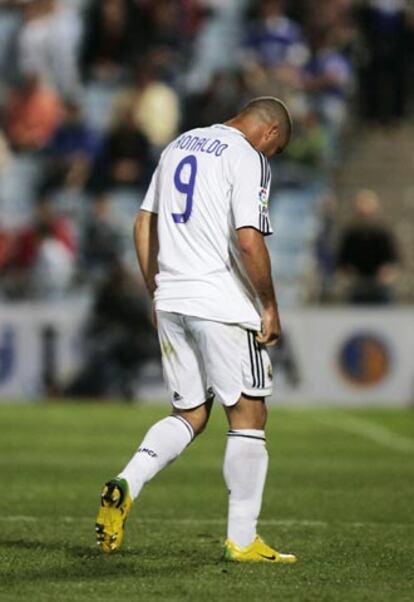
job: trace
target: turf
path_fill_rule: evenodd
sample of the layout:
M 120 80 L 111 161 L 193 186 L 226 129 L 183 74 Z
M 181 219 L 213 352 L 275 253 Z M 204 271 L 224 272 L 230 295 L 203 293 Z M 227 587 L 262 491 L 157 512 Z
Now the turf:
M 271 462 L 262 516 L 261 535 L 284 551 L 294 551 L 300 559 L 296 566 L 238 565 L 221 562 L 221 546 L 225 533 L 226 493 L 221 472 L 226 426 L 219 407 L 214 410 L 208 431 L 194 443 L 178 461 L 146 487 L 129 520 L 123 551 L 107 557 L 94 548 L 94 523 L 100 485 L 119 470 L 128 459 L 146 428 L 165 413 L 165 408 L 88 404 L 44 404 L 37 406 L 0 406 L 0 442 L 1 483 L 0 602 L 23 600 L 49 602 L 110 600 L 171 601 L 212 601 L 226 599 L 234 601 L 357 602 L 412 602 L 414 595 L 414 432 L 412 411 L 273 410 L 269 416 L 268 441 Z

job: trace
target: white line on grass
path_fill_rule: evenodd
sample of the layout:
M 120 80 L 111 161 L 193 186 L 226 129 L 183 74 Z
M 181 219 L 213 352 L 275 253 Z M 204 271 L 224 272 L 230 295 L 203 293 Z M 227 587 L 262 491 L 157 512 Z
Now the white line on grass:
M 325 528 L 339 526 L 343 526 L 353 528 L 382 528 L 386 527 L 399 528 L 413 527 L 414 523 L 392 523 L 366 522 L 356 522 L 336 521 L 332 522 L 306 519 L 301 520 L 293 519 L 264 519 L 259 521 L 261 525 L 266 526 L 297 527 L 302 527 Z M 226 519 L 222 518 L 169 518 L 161 517 L 159 518 L 139 518 L 135 521 L 144 524 L 160 524 L 183 525 L 222 525 L 226 524 Z M 84 522 L 93 523 L 95 517 L 56 516 L 52 518 L 48 516 L 42 517 L 26 515 L 11 515 L 9 516 L 0 516 L 0 522 L 42 522 L 42 521 L 71 523 L 80 522 Z
M 326 418 L 315 419 L 320 423 L 335 427 L 336 429 L 359 435 L 389 449 L 396 451 L 408 453 L 414 453 L 414 440 L 389 430 L 386 428 L 363 419 L 349 416 L 344 414 L 338 414 L 336 421 L 331 418 L 325 419 Z

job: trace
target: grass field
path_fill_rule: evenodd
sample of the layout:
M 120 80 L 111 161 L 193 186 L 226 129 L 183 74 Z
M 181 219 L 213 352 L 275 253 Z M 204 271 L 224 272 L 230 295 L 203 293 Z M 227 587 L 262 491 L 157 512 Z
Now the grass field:
M 271 460 L 260 531 L 268 542 L 298 555 L 299 561 L 296 566 L 238 565 L 221 562 L 221 546 L 225 533 L 226 495 L 221 469 L 226 427 L 219 407 L 214 410 L 208 431 L 193 444 L 180 459 L 146 487 L 129 520 L 123 551 L 107 558 L 94 547 L 94 523 L 101 484 L 119 470 L 128 459 L 146 428 L 165 413 L 165 408 L 129 407 L 118 405 L 51 405 L 32 407 L 0 406 L 1 511 L 0 516 L 0 601 L 65 602 L 105 600 L 174 601 L 242 601 L 355 602 L 414 601 L 414 413 L 409 411 L 273 410 L 269 415 L 268 444 Z

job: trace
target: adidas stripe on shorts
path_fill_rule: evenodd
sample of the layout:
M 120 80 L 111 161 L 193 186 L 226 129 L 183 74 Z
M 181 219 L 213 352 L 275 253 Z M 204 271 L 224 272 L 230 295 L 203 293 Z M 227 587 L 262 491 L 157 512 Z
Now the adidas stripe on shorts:
M 171 312 L 157 311 L 158 323 L 158 331 L 161 349 L 163 371 L 172 404 L 179 409 L 192 409 L 202 404 L 213 395 L 225 406 L 232 406 L 238 401 L 242 393 L 254 397 L 264 397 L 272 394 L 272 369 L 269 356 L 264 346 L 258 344 L 255 338 L 255 333 L 238 325 L 213 321 Z

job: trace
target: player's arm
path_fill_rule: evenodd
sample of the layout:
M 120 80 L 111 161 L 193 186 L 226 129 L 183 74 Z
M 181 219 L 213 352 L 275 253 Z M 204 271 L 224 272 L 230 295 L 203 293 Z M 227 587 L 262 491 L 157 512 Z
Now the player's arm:
M 157 260 L 159 247 L 158 240 L 157 224 L 158 218 L 157 214 L 144 210 L 140 210 L 136 218 L 134 226 L 134 240 L 136 252 L 140 268 L 149 294 L 152 300 L 156 288 L 155 277 L 158 272 L 158 262 Z
M 159 246 L 157 225 L 158 221 L 159 197 L 159 176 L 160 162 L 152 176 L 150 185 L 147 191 L 139 212 L 134 223 L 134 242 L 139 265 L 150 297 L 153 299 L 156 287 L 155 277 L 158 272 L 158 256 Z M 156 314 L 153 314 L 154 319 Z
M 244 266 L 263 308 L 262 315 L 262 331 L 256 336 L 259 342 L 266 345 L 275 345 L 281 333 L 280 322 L 271 274 L 271 263 L 264 237 L 272 233 L 268 210 L 270 185 L 270 168 L 264 156 L 246 146 L 238 148 L 238 155 L 234 157 L 230 165 L 230 176 L 233 186 L 231 203 L 241 256 Z
M 251 282 L 263 307 L 262 318 L 262 330 L 257 336 L 258 342 L 268 346 L 275 345 L 281 334 L 281 327 L 276 298 L 272 280 L 270 257 L 264 239 L 263 234 L 253 227 L 243 227 L 237 230 L 239 248 L 243 264 Z

